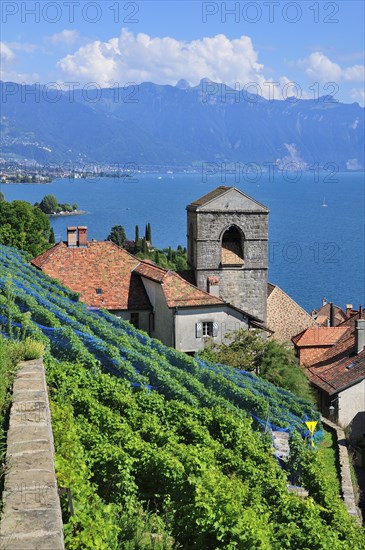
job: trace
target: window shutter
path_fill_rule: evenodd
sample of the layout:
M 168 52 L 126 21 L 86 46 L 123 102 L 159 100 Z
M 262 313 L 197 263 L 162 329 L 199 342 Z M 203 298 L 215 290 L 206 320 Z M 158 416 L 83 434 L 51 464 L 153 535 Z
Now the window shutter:
M 212 335 L 213 337 L 217 337 L 218 335 L 218 330 L 219 326 L 218 322 L 213 322 L 212 327 Z
M 202 338 L 203 334 L 203 326 L 201 322 L 197 322 L 195 326 L 196 330 L 196 338 Z

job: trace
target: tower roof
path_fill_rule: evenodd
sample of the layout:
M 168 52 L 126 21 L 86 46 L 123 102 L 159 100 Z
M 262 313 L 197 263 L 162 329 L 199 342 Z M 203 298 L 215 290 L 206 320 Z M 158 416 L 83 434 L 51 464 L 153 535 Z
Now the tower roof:
M 234 187 L 226 186 L 220 186 L 205 195 L 189 204 L 187 207 L 188 210 L 203 210 L 208 209 L 228 211 L 250 211 L 268 213 L 269 209 L 251 197 Z

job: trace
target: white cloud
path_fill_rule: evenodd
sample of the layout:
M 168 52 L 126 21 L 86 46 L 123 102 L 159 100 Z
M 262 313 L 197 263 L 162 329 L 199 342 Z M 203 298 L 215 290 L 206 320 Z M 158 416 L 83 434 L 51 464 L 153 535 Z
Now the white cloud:
M 71 46 L 75 44 L 79 39 L 80 37 L 79 31 L 75 30 L 74 30 L 65 29 L 60 32 L 56 33 L 49 37 L 50 42 L 54 44 L 62 44 L 67 46 Z
M 0 42 L 0 57 L 3 62 L 7 62 L 12 61 L 15 57 L 15 55 L 11 48 L 5 43 L 4 42 Z
M 352 159 L 350 159 L 346 162 L 346 166 L 348 170 L 361 170 L 362 168 L 362 166 L 356 158 Z
M 201 78 L 206 77 L 216 82 L 231 84 L 238 82 L 243 86 L 250 82 L 264 83 L 263 65 L 257 62 L 258 56 L 249 37 L 245 36 L 231 40 L 222 34 L 188 42 L 180 41 L 169 37 L 153 38 L 143 32 L 136 35 L 126 29 L 122 29 L 121 35 L 106 42 L 95 41 L 82 46 L 74 53 L 66 56 L 58 62 L 57 66 L 66 74 L 84 82 L 91 81 L 107 86 L 117 83 L 152 81 L 161 84 L 174 84 L 180 79 L 184 78 L 194 85 L 198 84 Z
M 320 52 L 312 52 L 307 59 L 298 61 L 298 65 L 303 68 L 308 77 L 315 80 L 323 82 L 357 81 L 363 81 L 365 76 L 364 65 L 355 65 L 344 68 L 338 64 L 330 60 L 327 56 Z
M 351 98 L 355 100 L 357 102 L 362 106 L 365 106 L 365 90 L 363 89 L 352 89 L 351 94 Z
M 19 42 L 7 42 L 8 47 L 14 50 L 23 51 L 27 53 L 32 53 L 39 47 L 36 45 L 31 43 Z
M 7 71 L 2 68 L 0 70 L 0 79 L 5 82 L 12 82 L 24 84 L 32 84 L 40 82 L 40 74 L 35 72 L 31 73 L 23 73 L 15 71 Z

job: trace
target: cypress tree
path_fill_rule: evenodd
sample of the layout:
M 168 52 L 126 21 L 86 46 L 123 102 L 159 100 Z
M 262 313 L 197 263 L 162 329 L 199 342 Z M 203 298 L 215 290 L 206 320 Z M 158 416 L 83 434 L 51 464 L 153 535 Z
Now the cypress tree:
M 147 254 L 148 252 L 147 243 L 145 238 L 143 238 L 142 241 L 142 253 Z
M 49 243 L 51 244 L 55 244 L 55 236 L 53 227 L 52 226 L 50 230 Z
M 137 224 L 135 227 L 135 241 L 136 247 L 139 240 L 139 227 Z

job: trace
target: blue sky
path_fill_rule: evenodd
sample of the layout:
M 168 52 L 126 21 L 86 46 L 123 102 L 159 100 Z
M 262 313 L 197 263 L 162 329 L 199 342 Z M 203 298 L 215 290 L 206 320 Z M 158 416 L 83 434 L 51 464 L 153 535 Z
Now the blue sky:
M 187 1 L 126 1 L 110 0 L 11 1 L 3 0 L 1 8 L 2 23 L 1 80 L 48 83 L 55 82 L 64 87 L 80 87 L 95 82 L 102 86 L 121 85 L 131 82 L 152 81 L 156 83 L 173 85 L 182 77 L 195 86 L 203 76 L 241 89 L 280 99 L 293 95 L 306 98 L 332 93 L 338 99 L 348 103 L 356 101 L 364 105 L 364 3 L 359 0 L 335 1 L 251 1 L 203 2 L 195 0 Z

